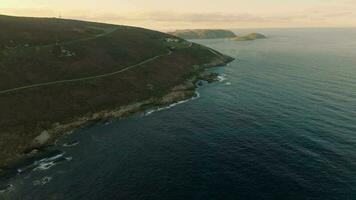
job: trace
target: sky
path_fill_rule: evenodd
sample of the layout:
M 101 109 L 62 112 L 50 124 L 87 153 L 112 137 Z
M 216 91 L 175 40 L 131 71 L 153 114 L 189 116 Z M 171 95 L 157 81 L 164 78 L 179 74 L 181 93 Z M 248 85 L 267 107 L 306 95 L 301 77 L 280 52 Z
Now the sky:
M 102 22 L 143 27 L 160 30 L 168 30 L 198 28 L 272 28 L 299 27 L 356 27 L 356 0 L 0 0 L 0 14 L 23 16 L 46 17 L 58 17 Z

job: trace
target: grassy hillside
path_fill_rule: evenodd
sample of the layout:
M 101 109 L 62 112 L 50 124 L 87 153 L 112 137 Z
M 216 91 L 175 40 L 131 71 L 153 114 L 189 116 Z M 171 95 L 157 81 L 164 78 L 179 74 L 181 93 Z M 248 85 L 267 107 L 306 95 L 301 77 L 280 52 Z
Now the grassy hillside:
M 195 29 L 191 30 L 179 30 L 172 32 L 168 33 L 185 39 L 209 39 L 228 38 L 232 38 L 237 36 L 231 31 L 227 30 L 207 29 Z
M 55 140 L 60 134 L 60 130 L 51 135 L 51 139 L 43 143 L 38 141 L 38 136 L 46 130 L 54 129 L 61 124 L 72 123 L 81 117 L 92 116 L 100 112 L 119 108 L 126 105 L 154 98 L 160 98 L 170 92 L 172 88 L 195 75 L 206 66 L 219 65 L 231 61 L 231 58 L 210 49 L 167 34 L 140 28 L 60 19 L 47 19 L 0 16 L 0 128 L 0 167 L 21 158 L 26 157 L 25 153 L 37 147 L 49 144 Z

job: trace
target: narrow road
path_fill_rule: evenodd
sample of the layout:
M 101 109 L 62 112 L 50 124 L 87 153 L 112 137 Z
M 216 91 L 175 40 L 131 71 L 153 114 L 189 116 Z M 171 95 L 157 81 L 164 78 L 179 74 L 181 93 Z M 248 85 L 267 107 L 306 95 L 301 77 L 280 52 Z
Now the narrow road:
M 108 30 L 107 30 L 103 33 L 89 37 L 75 40 L 63 42 L 59 42 L 59 43 L 45 45 L 41 46 L 36 46 L 32 48 L 44 48 L 51 47 L 57 45 L 68 45 L 78 43 L 80 42 L 93 40 L 95 39 L 109 35 L 113 33 L 117 30 L 118 30 L 118 27 L 114 27 L 116 28 L 112 28 Z
M 162 57 L 171 55 L 173 51 L 169 50 L 168 51 L 168 52 L 164 54 L 158 55 L 151 58 L 145 60 L 139 63 L 129 66 L 126 67 L 120 70 L 109 73 L 98 75 L 80 78 L 63 80 L 54 81 L 43 83 L 34 84 L 5 90 L 0 91 L 0 95 L 9 93 L 28 89 L 54 85 L 59 84 L 77 82 L 91 80 L 103 78 L 108 77 L 119 74 L 132 69 L 134 68 L 148 63 Z M 78 42 L 85 41 L 105 36 L 114 32 L 118 29 L 116 28 L 113 29 L 105 33 L 90 38 L 86 38 L 79 40 L 72 41 L 61 43 L 59 44 L 70 44 Z M 193 44 L 194 43 L 190 42 L 187 48 L 192 48 Z M 45 45 L 48 46 L 50 45 Z
M 118 30 L 118 27 L 114 27 L 107 30 L 104 30 L 104 33 L 103 33 L 89 37 L 75 40 L 73 40 L 62 42 L 55 43 L 42 45 L 32 46 L 23 48 L 21 49 L 26 51 L 30 50 L 34 50 L 36 49 L 47 48 L 52 47 L 56 45 L 68 45 L 77 43 L 87 41 L 93 40 L 98 38 L 106 36 L 111 34 L 117 30 Z
M 4 94 L 17 91 L 34 88 L 59 84 L 76 82 L 83 81 L 92 80 L 101 78 L 108 77 L 119 74 L 134 68 L 148 63 L 157 59 L 161 57 L 168 56 L 172 54 L 172 51 L 169 50 L 167 53 L 155 56 L 151 58 L 145 60 L 139 63 L 129 66 L 117 71 L 109 73 L 93 76 L 86 77 L 74 79 L 62 80 L 49 82 L 36 84 L 9 89 L 0 91 L 0 94 Z

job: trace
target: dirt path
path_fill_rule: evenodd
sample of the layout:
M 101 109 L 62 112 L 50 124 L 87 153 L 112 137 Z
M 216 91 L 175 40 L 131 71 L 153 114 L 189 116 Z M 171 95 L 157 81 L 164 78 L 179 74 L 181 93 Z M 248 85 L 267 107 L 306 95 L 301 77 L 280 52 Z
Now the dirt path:
M 155 60 L 161 57 L 168 56 L 172 54 L 172 51 L 168 51 L 168 53 L 163 54 L 155 56 L 151 58 L 145 60 L 139 63 L 126 67 L 123 69 L 113 72 L 103 74 L 99 75 L 92 76 L 74 79 L 62 80 L 49 82 L 36 84 L 29 85 L 15 88 L 4 90 L 0 91 L 0 94 L 4 94 L 22 90 L 47 86 L 59 84 L 77 82 L 91 80 L 108 77 L 122 73 L 131 69 L 137 67 Z

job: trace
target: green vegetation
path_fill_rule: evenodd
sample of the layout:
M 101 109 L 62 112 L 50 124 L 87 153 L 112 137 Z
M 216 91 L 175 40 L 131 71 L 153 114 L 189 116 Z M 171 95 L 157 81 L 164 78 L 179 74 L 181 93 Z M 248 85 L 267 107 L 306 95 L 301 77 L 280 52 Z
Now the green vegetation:
M 195 29 L 193 30 L 178 30 L 174 32 L 170 32 L 170 34 L 174 35 L 181 38 L 188 39 L 209 39 L 228 38 L 232 38 L 237 36 L 231 31 L 227 30 L 222 30 L 204 29 Z
M 221 54 L 206 47 L 163 33 L 140 28 L 60 19 L 31 18 L 0 16 L 0 128 L 0 167 L 4 167 L 20 158 L 31 156 L 34 149 L 39 149 L 54 142 L 64 132 L 85 125 L 91 121 L 130 113 L 154 104 L 166 103 L 188 97 L 194 93 L 175 90 L 175 94 L 161 102 L 160 98 L 170 93 L 177 86 L 196 76 L 206 67 L 220 65 L 230 62 L 232 58 Z M 124 107 L 137 102 L 145 102 L 136 107 Z M 110 111 L 120 109 L 125 110 L 111 115 Z
M 265 39 L 266 37 L 265 35 L 258 33 L 252 33 L 250 34 L 241 36 L 237 36 L 234 38 L 233 39 L 233 40 L 238 41 L 247 41 L 259 39 Z

